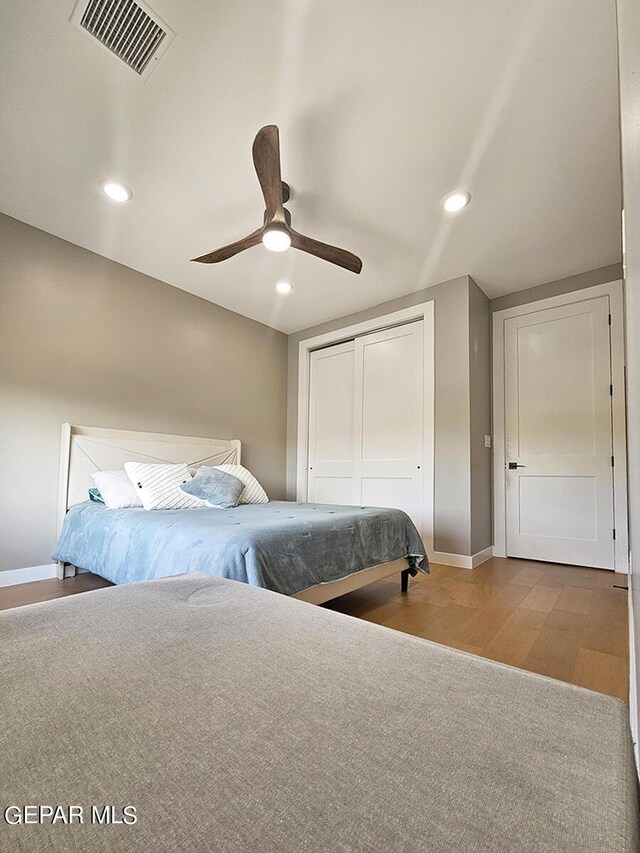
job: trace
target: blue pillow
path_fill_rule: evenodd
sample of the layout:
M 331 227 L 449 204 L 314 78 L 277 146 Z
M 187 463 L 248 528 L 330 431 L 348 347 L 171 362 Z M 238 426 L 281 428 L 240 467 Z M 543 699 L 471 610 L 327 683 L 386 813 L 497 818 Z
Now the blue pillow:
M 237 507 L 239 499 L 244 489 L 244 483 L 238 478 L 220 469 L 209 467 L 200 467 L 193 479 L 180 487 L 183 492 L 201 499 L 216 507 L 230 508 Z
M 104 505 L 105 502 L 98 488 L 90 488 L 88 491 L 89 499 L 93 502 Z

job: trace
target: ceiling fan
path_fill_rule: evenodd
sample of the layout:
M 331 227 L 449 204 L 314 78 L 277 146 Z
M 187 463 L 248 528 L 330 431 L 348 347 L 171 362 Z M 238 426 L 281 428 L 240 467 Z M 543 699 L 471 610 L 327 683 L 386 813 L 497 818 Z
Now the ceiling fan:
M 264 126 L 257 134 L 253 144 L 253 161 L 262 190 L 266 207 L 263 226 L 244 238 L 226 246 L 191 260 L 202 263 L 215 263 L 223 261 L 262 242 L 266 248 L 276 252 L 286 251 L 290 246 L 359 274 L 362 268 L 362 259 L 347 251 L 302 235 L 291 228 L 291 214 L 283 207 L 290 197 L 290 188 L 281 178 L 279 139 L 278 127 L 274 125 Z

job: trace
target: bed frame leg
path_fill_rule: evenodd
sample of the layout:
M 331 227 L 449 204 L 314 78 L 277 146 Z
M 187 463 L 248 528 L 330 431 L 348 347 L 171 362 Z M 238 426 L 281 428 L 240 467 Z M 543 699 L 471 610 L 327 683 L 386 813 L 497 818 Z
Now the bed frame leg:
M 74 577 L 76 574 L 76 566 L 59 561 L 57 563 L 56 575 L 59 580 L 63 580 L 67 577 Z
M 404 593 L 408 592 L 409 574 L 410 574 L 409 569 L 405 569 L 401 571 L 401 592 Z

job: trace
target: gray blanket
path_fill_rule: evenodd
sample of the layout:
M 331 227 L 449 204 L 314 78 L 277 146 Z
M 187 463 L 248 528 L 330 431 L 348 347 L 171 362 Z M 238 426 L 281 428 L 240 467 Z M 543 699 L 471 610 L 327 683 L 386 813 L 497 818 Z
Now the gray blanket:
M 106 510 L 103 506 L 88 502 L 72 507 L 67 514 L 53 558 L 92 571 L 117 584 L 168 576 L 191 571 L 200 571 L 289 594 L 293 594 L 314 585 L 339 579 L 365 568 L 409 556 L 414 567 L 429 571 L 424 546 L 414 525 L 406 513 L 393 509 L 273 501 L 267 504 L 239 506 L 233 509 L 203 509 L 148 511 L 141 509 Z
M 20 853 L 375 853 L 628 853 L 638 851 L 637 789 L 625 706 L 617 700 L 491 662 L 259 589 L 209 576 L 190 575 L 114 588 L 0 613 L 0 800 L 2 805 L 73 804 L 83 807 L 84 824 L 0 825 L 0 850 Z M 116 819 L 122 820 L 124 807 L 136 808 L 135 825 L 92 823 L 92 806 L 114 805 Z

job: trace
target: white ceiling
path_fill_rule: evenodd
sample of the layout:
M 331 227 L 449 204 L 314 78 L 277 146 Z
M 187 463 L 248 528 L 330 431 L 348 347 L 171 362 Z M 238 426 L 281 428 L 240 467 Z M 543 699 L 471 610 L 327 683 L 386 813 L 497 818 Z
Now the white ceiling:
M 471 274 L 490 298 L 621 260 L 615 11 L 614 0 L 298 0 L 152 0 L 151 5 L 178 34 L 147 83 L 68 23 L 74 0 L 4 0 L 0 6 L 0 209 L 12 216 L 283 331 L 292 332 L 462 274 Z M 261 223 L 263 205 L 251 158 L 252 137 L 267 122 L 280 125 L 283 175 L 295 192 L 289 205 L 296 230 L 358 253 L 365 264 L 360 277 L 293 250 L 277 256 L 259 246 L 216 266 L 190 264 L 188 259 L 246 235 Z M 112 175 L 132 186 L 134 200 L 119 207 L 102 197 L 97 182 Z M 472 191 L 472 206 L 453 219 L 441 212 L 440 197 L 458 186 Z M 284 275 L 296 286 L 288 297 L 277 296 L 272 285 Z

